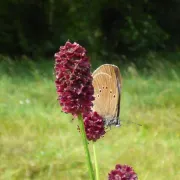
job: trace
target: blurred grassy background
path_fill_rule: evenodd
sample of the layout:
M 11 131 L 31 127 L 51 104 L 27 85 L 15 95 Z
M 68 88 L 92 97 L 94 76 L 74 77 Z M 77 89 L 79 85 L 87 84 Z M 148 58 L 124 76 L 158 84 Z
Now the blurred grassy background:
M 0 180 L 26 180 L 30 179 L 43 180 L 58 180 L 56 179 L 71 180 L 89 179 L 86 167 L 83 148 L 77 128 L 77 120 L 71 121 L 72 116 L 62 113 L 58 102 L 55 88 L 53 71 L 54 65 L 52 60 L 46 61 L 39 60 L 35 62 L 25 58 L 23 61 L 11 61 L 10 59 L 1 57 L 0 66 L 0 85 L 1 89 L 0 98 Z M 171 60 L 165 61 L 158 61 L 158 57 L 154 57 L 156 64 L 149 63 L 148 68 L 138 68 L 133 64 L 116 64 L 120 67 L 123 78 L 123 86 L 121 106 L 121 110 L 122 128 L 112 128 L 101 140 L 97 142 L 97 151 L 100 169 L 100 179 L 107 179 L 108 172 L 118 163 L 131 165 L 137 173 L 140 180 L 176 180 L 180 179 L 179 171 L 180 167 L 179 158 L 180 160 L 180 124 L 180 63 L 172 64 Z M 92 71 L 103 62 L 93 59 Z M 130 120 L 142 124 L 142 128 L 132 124 L 128 124 L 126 120 Z M 92 150 L 91 143 L 89 148 Z

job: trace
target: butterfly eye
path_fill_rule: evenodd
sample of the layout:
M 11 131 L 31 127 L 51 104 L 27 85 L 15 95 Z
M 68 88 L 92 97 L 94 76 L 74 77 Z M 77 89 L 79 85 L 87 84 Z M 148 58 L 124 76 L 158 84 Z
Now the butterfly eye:
M 114 93 L 113 97 L 115 98 L 116 97 Z
M 103 88 L 104 90 L 104 87 Z
M 110 90 L 110 93 L 112 93 L 112 90 Z
M 108 89 L 108 87 L 105 88 Z
M 97 97 L 99 98 L 100 97 L 98 93 Z
M 99 92 L 102 92 L 101 88 L 100 90 L 99 88 Z

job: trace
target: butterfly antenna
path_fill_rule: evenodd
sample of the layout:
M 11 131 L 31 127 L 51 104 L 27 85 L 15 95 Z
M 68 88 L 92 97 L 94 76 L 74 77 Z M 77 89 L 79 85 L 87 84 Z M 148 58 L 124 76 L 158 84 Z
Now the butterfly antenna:
M 142 126 L 142 125 L 129 120 L 125 120 L 128 121 L 130 123 L 137 124 L 135 125 L 141 126 Z

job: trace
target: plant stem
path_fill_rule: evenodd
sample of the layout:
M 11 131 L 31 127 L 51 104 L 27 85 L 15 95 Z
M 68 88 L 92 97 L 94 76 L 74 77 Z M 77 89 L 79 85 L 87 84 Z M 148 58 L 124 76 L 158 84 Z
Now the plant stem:
M 84 127 L 84 123 L 83 119 L 81 115 L 78 116 L 79 122 L 79 123 L 81 134 L 82 139 L 84 147 L 85 152 L 86 154 L 86 158 L 88 166 L 89 173 L 91 180 L 95 180 L 93 168 L 90 155 L 89 151 L 88 144 L 85 131 Z
M 95 168 L 96 176 L 96 180 L 99 180 L 99 169 L 97 160 L 96 151 L 96 145 L 94 141 L 93 143 L 93 148 L 94 156 Z

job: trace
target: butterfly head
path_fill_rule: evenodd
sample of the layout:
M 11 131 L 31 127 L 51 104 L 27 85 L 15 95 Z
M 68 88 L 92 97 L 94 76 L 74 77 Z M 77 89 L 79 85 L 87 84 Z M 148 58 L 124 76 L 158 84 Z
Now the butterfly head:
M 112 126 L 113 125 L 117 127 L 120 127 L 121 126 L 120 121 L 121 120 L 117 117 L 118 118 L 111 118 L 105 117 L 107 118 L 103 118 L 104 122 L 104 125 L 108 127 L 108 126 Z

